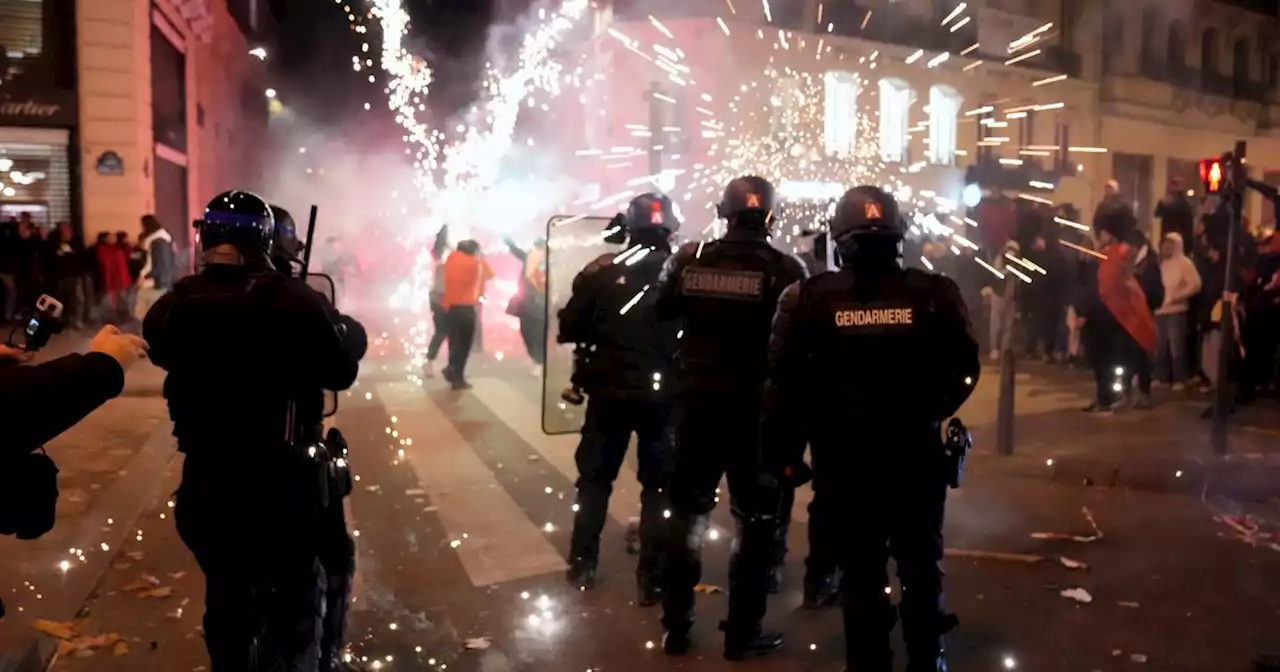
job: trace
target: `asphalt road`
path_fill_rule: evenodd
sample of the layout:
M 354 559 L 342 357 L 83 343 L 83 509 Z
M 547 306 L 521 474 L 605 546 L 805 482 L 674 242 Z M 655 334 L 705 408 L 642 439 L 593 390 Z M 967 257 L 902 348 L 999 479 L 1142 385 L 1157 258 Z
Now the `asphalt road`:
M 348 435 L 360 480 L 349 502 L 352 528 L 358 532 L 359 573 L 350 633 L 352 653 L 374 670 L 506 671 L 726 669 L 715 624 L 724 615 L 725 595 L 716 591 L 700 596 L 696 652 L 683 659 L 667 659 L 655 647 L 660 640 L 659 611 L 634 605 L 633 558 L 624 551 L 625 522 L 638 512 L 638 489 L 631 466 L 620 477 L 603 543 L 602 582 L 594 593 L 572 592 L 561 578 L 572 513 L 575 436 L 545 437 L 540 430 L 539 384 L 514 357 L 476 362 L 472 392 L 450 393 L 440 381 L 413 382 L 391 352 L 385 360 L 371 360 L 356 389 L 342 397 L 337 423 Z M 1078 487 L 1003 474 L 977 458 L 968 481 L 951 499 L 946 528 L 949 547 L 962 551 L 1045 556 L 1043 561 L 954 555 L 946 562 L 950 604 L 963 623 L 952 639 L 952 669 L 962 672 L 1010 669 L 1080 671 L 1160 670 L 1247 671 L 1256 654 L 1280 651 L 1280 549 L 1250 544 L 1214 516 L 1243 510 L 1229 501 L 1168 494 Z M 34 617 L 70 622 L 72 642 L 51 667 L 56 670 L 199 670 L 208 665 L 198 628 L 204 590 L 199 571 L 174 531 L 168 505 L 181 458 L 167 454 L 162 425 L 134 440 L 150 442 L 137 453 L 151 462 L 129 462 L 137 520 L 95 520 L 117 485 L 90 496 L 80 529 L 116 535 L 106 549 L 80 541 L 79 555 L 55 548 L 25 564 L 22 584 L 0 577 L 0 590 L 12 613 L 4 627 L 28 632 Z M 839 671 L 843 654 L 838 611 L 799 611 L 806 527 L 802 496 L 794 514 L 784 592 L 771 601 L 767 622 L 787 632 L 787 647 L 773 657 L 734 669 Z M 716 512 L 716 538 L 707 540 L 705 584 L 725 586 L 730 519 L 724 506 Z M 70 610 L 52 599 L 80 573 L 93 589 L 90 599 Z M 1088 538 L 1097 534 L 1083 512 L 1087 507 L 1103 535 L 1091 542 L 1035 539 L 1035 532 L 1059 532 Z M 1043 394 L 1026 408 L 1056 397 L 1063 408 L 1078 401 L 1070 390 Z M 1280 521 L 1274 504 L 1244 508 L 1264 520 Z M 1082 604 L 1059 593 L 1083 587 L 1093 600 Z M 1058 556 L 1087 564 L 1087 568 L 1068 569 Z M 72 559 L 63 572 L 53 552 Z M 104 635 L 96 643 L 74 638 Z

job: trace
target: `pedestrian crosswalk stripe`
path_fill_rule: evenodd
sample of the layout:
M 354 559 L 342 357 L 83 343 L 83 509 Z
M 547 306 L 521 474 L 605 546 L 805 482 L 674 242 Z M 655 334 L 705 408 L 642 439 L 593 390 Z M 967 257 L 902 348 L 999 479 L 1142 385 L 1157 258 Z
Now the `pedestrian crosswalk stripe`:
M 494 378 L 474 379 L 472 392 L 490 411 L 536 451 L 546 461 L 572 482 L 577 482 L 578 472 L 574 457 L 579 439 L 578 434 L 549 436 L 541 431 L 542 409 L 508 383 Z M 639 516 L 640 489 L 634 469 L 624 462 L 610 498 L 609 513 L 613 519 L 625 525 L 629 517 Z
M 576 481 L 578 474 L 574 456 L 579 438 L 577 434 L 549 436 L 541 431 L 541 408 L 505 381 L 493 378 L 482 378 L 473 380 L 472 393 L 505 424 L 570 481 Z M 640 488 L 635 471 L 628 463 L 624 463 L 610 497 L 609 514 L 617 523 L 625 525 L 629 519 L 639 515 Z M 805 487 L 798 490 L 792 513 L 793 520 L 803 523 L 808 521 L 807 507 L 812 498 L 812 489 Z M 722 479 L 720 490 L 727 507 L 728 496 L 727 481 Z
M 389 383 L 376 385 L 377 393 L 387 413 L 397 417 L 396 428 L 401 438 L 414 438 L 413 444 L 404 446 L 405 456 L 434 507 L 473 586 L 483 586 L 561 571 L 567 566 L 538 526 L 531 521 L 436 403 L 427 397 L 420 387 L 407 383 Z

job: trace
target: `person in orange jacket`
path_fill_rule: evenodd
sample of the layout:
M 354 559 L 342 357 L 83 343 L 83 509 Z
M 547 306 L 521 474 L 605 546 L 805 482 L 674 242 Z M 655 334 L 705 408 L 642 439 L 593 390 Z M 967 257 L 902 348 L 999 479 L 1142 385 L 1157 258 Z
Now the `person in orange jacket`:
M 483 295 L 486 283 L 495 275 L 480 253 L 478 243 L 474 240 L 462 240 L 444 262 L 441 304 L 444 309 L 449 351 L 448 364 L 443 374 L 455 390 L 469 389 L 470 385 L 465 378 L 465 367 L 475 341 L 478 322 L 480 300 Z

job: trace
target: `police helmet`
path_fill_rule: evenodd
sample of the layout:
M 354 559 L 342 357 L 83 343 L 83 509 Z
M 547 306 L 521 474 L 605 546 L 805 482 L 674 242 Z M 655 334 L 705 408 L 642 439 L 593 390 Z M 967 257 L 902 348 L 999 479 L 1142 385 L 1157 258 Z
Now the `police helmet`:
M 832 240 L 840 244 L 857 237 L 868 236 L 897 240 L 905 236 L 905 224 L 896 201 L 892 196 L 880 188 L 872 186 L 857 186 L 847 191 L 836 204 L 835 213 L 829 228 Z
M 244 251 L 254 250 L 269 253 L 276 234 L 276 223 L 271 208 L 264 199 L 249 191 L 233 190 L 218 195 L 206 205 L 204 216 L 197 224 L 202 248 L 207 249 L 225 244 L 232 244 Z
M 773 211 L 775 204 L 775 190 L 772 184 L 764 178 L 752 174 L 734 179 L 725 188 L 721 202 L 717 206 L 718 215 L 725 219 L 732 219 L 743 213 L 760 213 L 768 217 Z
M 275 223 L 273 242 L 273 250 L 276 254 L 295 259 L 302 251 L 302 242 L 298 239 L 296 222 L 290 213 L 285 208 L 271 203 L 269 207 Z
M 625 227 L 629 233 L 647 230 L 662 229 L 670 233 L 674 233 L 679 229 L 680 223 L 675 214 L 672 202 L 667 196 L 657 193 L 644 193 L 632 199 L 625 213 Z

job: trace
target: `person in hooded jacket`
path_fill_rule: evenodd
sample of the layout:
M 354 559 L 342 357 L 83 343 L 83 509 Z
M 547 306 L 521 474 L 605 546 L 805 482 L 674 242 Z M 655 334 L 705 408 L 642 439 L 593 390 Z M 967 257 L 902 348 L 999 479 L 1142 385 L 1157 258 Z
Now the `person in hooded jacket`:
M 142 217 L 142 237 L 136 249 L 143 254 L 143 265 L 138 274 L 137 298 L 134 307 L 134 316 L 141 321 L 155 302 L 172 287 L 175 276 L 175 251 L 172 237 L 155 216 L 150 214 Z
M 1170 384 L 1175 391 L 1184 389 L 1188 376 L 1187 366 L 1189 361 L 1186 351 L 1190 301 L 1201 291 L 1202 281 L 1194 263 L 1185 253 L 1182 235 L 1176 231 L 1166 233 L 1161 244 L 1160 272 L 1163 285 L 1163 303 L 1155 312 L 1157 331 L 1157 350 L 1155 358 L 1155 379 Z
M 786 287 L 808 275 L 802 261 L 773 247 L 769 241 L 775 198 L 774 187 L 764 178 L 749 175 L 729 182 L 717 210 L 728 223 L 725 235 L 714 241 L 685 244 L 663 272 L 658 315 L 679 320 L 682 328 L 677 376 L 679 407 L 675 424 L 677 451 L 669 490 L 672 509 L 663 591 L 664 653 L 681 656 L 690 650 L 695 588 L 701 576 L 701 548 L 717 499 L 716 487 L 727 477 L 738 545 L 730 560 L 728 617 L 725 623 L 724 657 L 733 660 L 766 653 L 782 645 L 782 635 L 762 629 L 772 562 L 777 562 L 777 525 L 771 534 L 755 534 L 767 515 L 777 517 L 783 502 L 764 502 L 758 485 L 760 445 L 759 429 L 752 421 L 760 416 L 762 387 L 767 373 L 769 330 L 777 300 Z
M 583 590 L 595 587 L 600 541 L 613 488 L 633 433 L 637 440 L 637 475 L 642 487 L 639 531 L 640 551 L 636 573 L 638 600 L 642 606 L 652 606 L 659 600 L 661 587 L 661 547 L 671 446 L 669 424 L 672 403 L 671 386 L 667 384 L 677 341 L 676 324 L 656 318 L 655 304 L 659 275 L 671 252 L 670 237 L 680 227 L 670 200 L 665 195 L 650 193 L 635 197 L 619 218 L 629 246 L 621 254 L 604 253 L 585 266 L 573 281 L 571 297 L 559 313 L 558 342 L 577 346 L 574 382 L 587 396 L 585 419 L 575 457 L 578 470 L 576 505 L 566 579 Z

